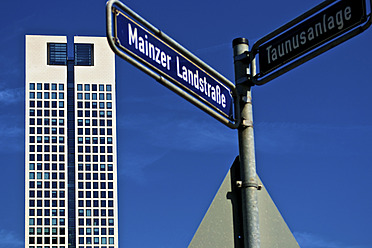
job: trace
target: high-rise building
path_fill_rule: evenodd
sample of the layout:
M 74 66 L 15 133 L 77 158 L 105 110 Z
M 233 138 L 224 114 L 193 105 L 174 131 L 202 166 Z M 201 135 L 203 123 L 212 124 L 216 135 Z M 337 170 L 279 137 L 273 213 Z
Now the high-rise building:
M 65 36 L 46 36 L 26 35 L 25 124 L 25 248 L 118 248 L 117 154 L 115 88 L 115 63 L 114 54 L 109 47 L 105 37 L 74 37 L 74 41 L 70 43 Z

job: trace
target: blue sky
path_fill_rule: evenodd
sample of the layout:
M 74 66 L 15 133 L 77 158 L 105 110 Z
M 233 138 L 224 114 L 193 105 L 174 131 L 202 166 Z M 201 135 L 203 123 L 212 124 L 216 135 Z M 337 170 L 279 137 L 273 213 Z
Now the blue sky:
M 372 221 L 372 198 L 369 191 L 372 187 L 372 114 L 371 110 L 372 30 L 369 30 L 263 86 L 253 87 L 257 171 L 269 192 L 301 246 L 305 248 L 363 248 L 372 247 L 371 225 Z M 238 154 L 237 131 L 229 129 L 161 85 L 151 78 L 118 57 L 116 61 L 119 188 L 119 229 L 121 247 L 187 247 L 227 171 Z M 23 247 L 24 229 L 24 44 L 25 34 L 105 36 L 105 1 L 68 0 L 62 1 L 21 1 L 3 1 L 1 10 L 0 67 L 0 162 L 2 169 L 0 176 L 0 247 L 15 248 Z M 193 0 L 183 1 L 157 0 L 128 0 L 123 2 L 232 81 L 233 77 L 232 40 L 238 37 L 247 37 L 252 45 L 260 38 L 321 2 L 317 0 L 299 1 L 294 0 L 228 1 Z

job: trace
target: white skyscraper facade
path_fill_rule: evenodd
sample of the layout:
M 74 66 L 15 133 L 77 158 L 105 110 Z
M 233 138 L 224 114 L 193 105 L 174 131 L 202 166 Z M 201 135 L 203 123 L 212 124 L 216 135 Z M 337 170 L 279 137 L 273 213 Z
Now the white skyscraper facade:
M 118 248 L 117 150 L 116 129 L 115 61 L 114 54 L 109 47 L 105 37 L 74 37 L 74 41 L 68 41 L 66 36 L 48 36 L 26 35 L 25 124 L 25 248 Z

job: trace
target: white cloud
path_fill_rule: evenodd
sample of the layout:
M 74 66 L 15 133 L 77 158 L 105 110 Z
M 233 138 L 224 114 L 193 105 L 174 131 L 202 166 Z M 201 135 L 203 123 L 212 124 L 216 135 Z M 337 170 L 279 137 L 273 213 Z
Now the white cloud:
M 0 149 L 4 151 L 10 152 L 11 151 L 19 151 L 17 152 L 23 151 L 24 145 L 23 147 L 24 137 L 24 128 L 17 125 L 15 126 L 11 126 L 12 121 L 2 124 L 0 124 Z M 5 117 L 4 116 L 0 116 L 0 120 Z
M 127 151 L 123 153 L 123 155 L 118 164 L 119 166 L 119 171 L 121 175 L 127 176 L 131 178 L 135 181 L 139 183 L 144 183 L 146 180 L 144 170 L 149 166 L 150 166 L 157 161 L 164 157 L 166 153 L 152 152 L 154 153 L 146 153 L 146 156 L 135 151 Z
M 5 104 L 9 104 L 21 101 L 23 101 L 24 97 L 24 88 L 6 88 L 0 90 L 0 103 Z
M 354 125 L 349 126 L 320 124 L 304 123 L 269 122 L 260 122 L 255 125 L 257 150 L 261 150 L 267 153 L 275 154 L 302 153 L 311 153 L 315 150 L 318 152 L 323 152 L 327 154 L 332 151 L 338 152 L 339 147 L 333 144 L 343 145 L 347 141 L 352 142 L 357 137 L 361 138 L 361 140 L 366 140 L 366 137 L 371 137 L 372 125 Z M 320 151 L 319 146 L 328 148 Z
M 0 126 L 0 134 L 2 138 L 10 138 L 19 137 L 23 134 L 24 129 L 16 126 Z
M 146 139 L 142 142 L 147 142 L 153 147 L 164 149 L 168 151 L 181 149 L 184 151 L 213 151 L 218 152 L 224 147 L 229 147 L 234 148 L 237 144 L 237 140 L 236 131 L 230 129 L 218 123 L 214 120 L 199 120 L 196 118 L 191 117 L 187 118 L 178 116 L 176 121 L 169 115 L 164 115 L 154 116 L 150 114 L 146 115 L 138 114 L 136 116 L 121 118 L 123 120 L 118 125 L 133 133 L 141 133 Z
M 0 247 L 10 247 L 8 248 L 15 247 L 24 247 L 24 244 L 23 235 L 22 238 L 10 231 L 2 229 L 0 229 Z
M 215 154 L 218 153 L 229 153 L 232 149 L 237 153 L 237 134 L 236 130 L 232 130 L 218 123 L 214 120 L 198 119 L 198 116 L 179 116 L 175 119 L 173 114 L 163 114 L 159 112 L 155 114 L 153 113 L 130 115 L 123 116 L 118 118 L 118 127 L 121 137 L 119 137 L 119 147 L 123 152 L 119 157 L 119 169 L 121 174 L 129 177 L 140 183 L 146 182 L 146 170 L 154 164 L 165 157 L 174 152 L 181 151 L 185 153 L 191 152 Z
M 336 241 L 328 240 L 315 234 L 309 233 L 294 232 L 294 235 L 298 243 L 301 248 L 366 248 L 368 247 L 357 245 L 346 245 Z

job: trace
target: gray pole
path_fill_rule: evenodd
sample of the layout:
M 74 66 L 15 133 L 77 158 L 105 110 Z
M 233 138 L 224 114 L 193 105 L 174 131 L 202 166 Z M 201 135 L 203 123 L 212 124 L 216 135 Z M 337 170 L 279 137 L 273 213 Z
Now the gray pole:
M 242 202 L 243 226 L 243 230 L 244 248 L 260 248 L 259 220 L 257 193 L 258 185 L 256 172 L 255 155 L 254 143 L 253 122 L 251 95 L 251 88 L 249 70 L 249 55 L 248 40 L 244 38 L 238 38 L 233 41 L 234 58 L 235 78 L 236 85 L 240 99 L 240 103 L 241 123 L 238 129 L 240 165 L 241 182 Z

